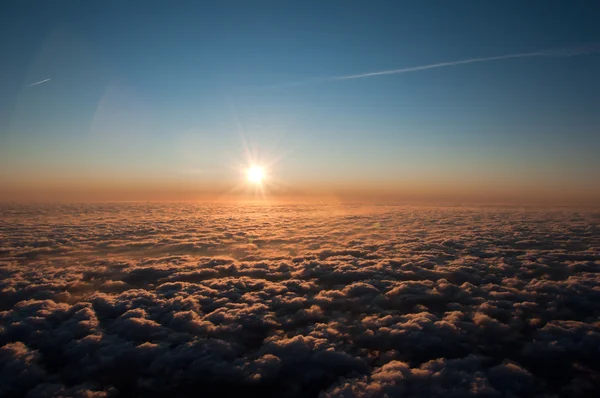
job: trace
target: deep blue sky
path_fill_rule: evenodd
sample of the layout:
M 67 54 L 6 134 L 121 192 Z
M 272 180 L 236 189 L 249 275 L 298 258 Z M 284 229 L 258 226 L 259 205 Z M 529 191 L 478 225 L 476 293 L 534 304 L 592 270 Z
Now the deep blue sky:
M 589 1 L 433 1 L 203 2 L 5 1 L 0 6 L 0 133 L 1 177 L 5 180 L 70 177 L 189 178 L 193 180 L 238 178 L 234 171 L 244 160 L 240 129 L 251 147 L 260 149 L 260 162 L 281 158 L 271 171 L 283 180 L 321 181 L 496 180 L 598 181 L 600 171 L 600 53 L 563 57 L 536 57 L 500 60 L 360 79 L 330 80 L 326 78 L 476 58 L 600 44 L 600 3 Z M 48 82 L 33 86 L 27 85 L 50 78 Z

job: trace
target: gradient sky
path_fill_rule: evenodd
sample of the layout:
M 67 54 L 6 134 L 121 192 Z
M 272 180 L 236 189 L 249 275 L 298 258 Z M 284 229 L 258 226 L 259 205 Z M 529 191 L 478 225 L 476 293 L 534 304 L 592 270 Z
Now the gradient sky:
M 417 183 L 434 192 L 436 186 L 536 186 L 587 191 L 600 183 L 600 3 L 580 1 L 340 2 L 226 2 L 142 2 L 14 1 L 0 4 L 0 182 L 9 192 L 17 187 L 75 183 L 151 185 L 157 189 L 175 185 L 197 190 L 216 182 L 237 184 L 246 146 L 265 164 L 277 160 L 270 169 L 273 178 L 285 184 L 401 188 Z M 548 51 L 549 55 L 496 60 L 354 79 L 334 78 L 471 59 Z

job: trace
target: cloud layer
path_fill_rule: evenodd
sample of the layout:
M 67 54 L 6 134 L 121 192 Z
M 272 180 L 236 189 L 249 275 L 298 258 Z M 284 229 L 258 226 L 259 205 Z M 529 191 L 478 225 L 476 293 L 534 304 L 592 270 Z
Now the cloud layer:
M 0 210 L 0 396 L 23 397 L 212 396 L 283 397 L 596 397 L 600 386 L 600 213 L 588 210 L 495 208 L 268 206 L 119 205 L 3 206 Z

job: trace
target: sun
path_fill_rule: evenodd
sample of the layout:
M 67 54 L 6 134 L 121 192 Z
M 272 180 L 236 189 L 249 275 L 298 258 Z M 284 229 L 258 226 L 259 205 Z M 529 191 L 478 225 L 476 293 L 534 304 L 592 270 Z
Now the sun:
M 246 171 L 246 175 L 247 179 L 250 183 L 257 184 L 261 184 L 265 177 L 265 172 L 263 168 L 259 166 L 250 166 Z

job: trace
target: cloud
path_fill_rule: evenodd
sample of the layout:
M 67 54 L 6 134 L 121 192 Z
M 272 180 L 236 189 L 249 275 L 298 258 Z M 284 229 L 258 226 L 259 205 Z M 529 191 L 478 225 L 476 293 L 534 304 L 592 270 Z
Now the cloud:
M 477 58 L 473 58 L 462 60 L 445 62 L 398 69 L 365 73 L 331 78 L 331 80 L 343 80 L 363 78 L 385 75 L 406 73 L 438 68 L 462 65 L 466 64 L 486 62 L 520 58 L 543 57 L 569 57 L 573 56 L 595 54 L 600 52 L 600 44 L 593 44 L 560 49 L 504 55 L 498 56 Z
M 525 210 L 514 208 L 345 207 L 283 206 L 270 209 L 267 218 L 260 208 L 174 204 L 95 204 L 86 205 L 0 206 L 0 395 L 20 397 L 214 396 L 343 397 L 478 397 L 529 396 L 592 397 L 600 386 L 600 323 L 600 266 L 598 214 L 594 209 Z
M 28 87 L 30 87 L 45 83 L 51 80 L 51 78 L 48 78 L 46 79 L 29 84 Z

